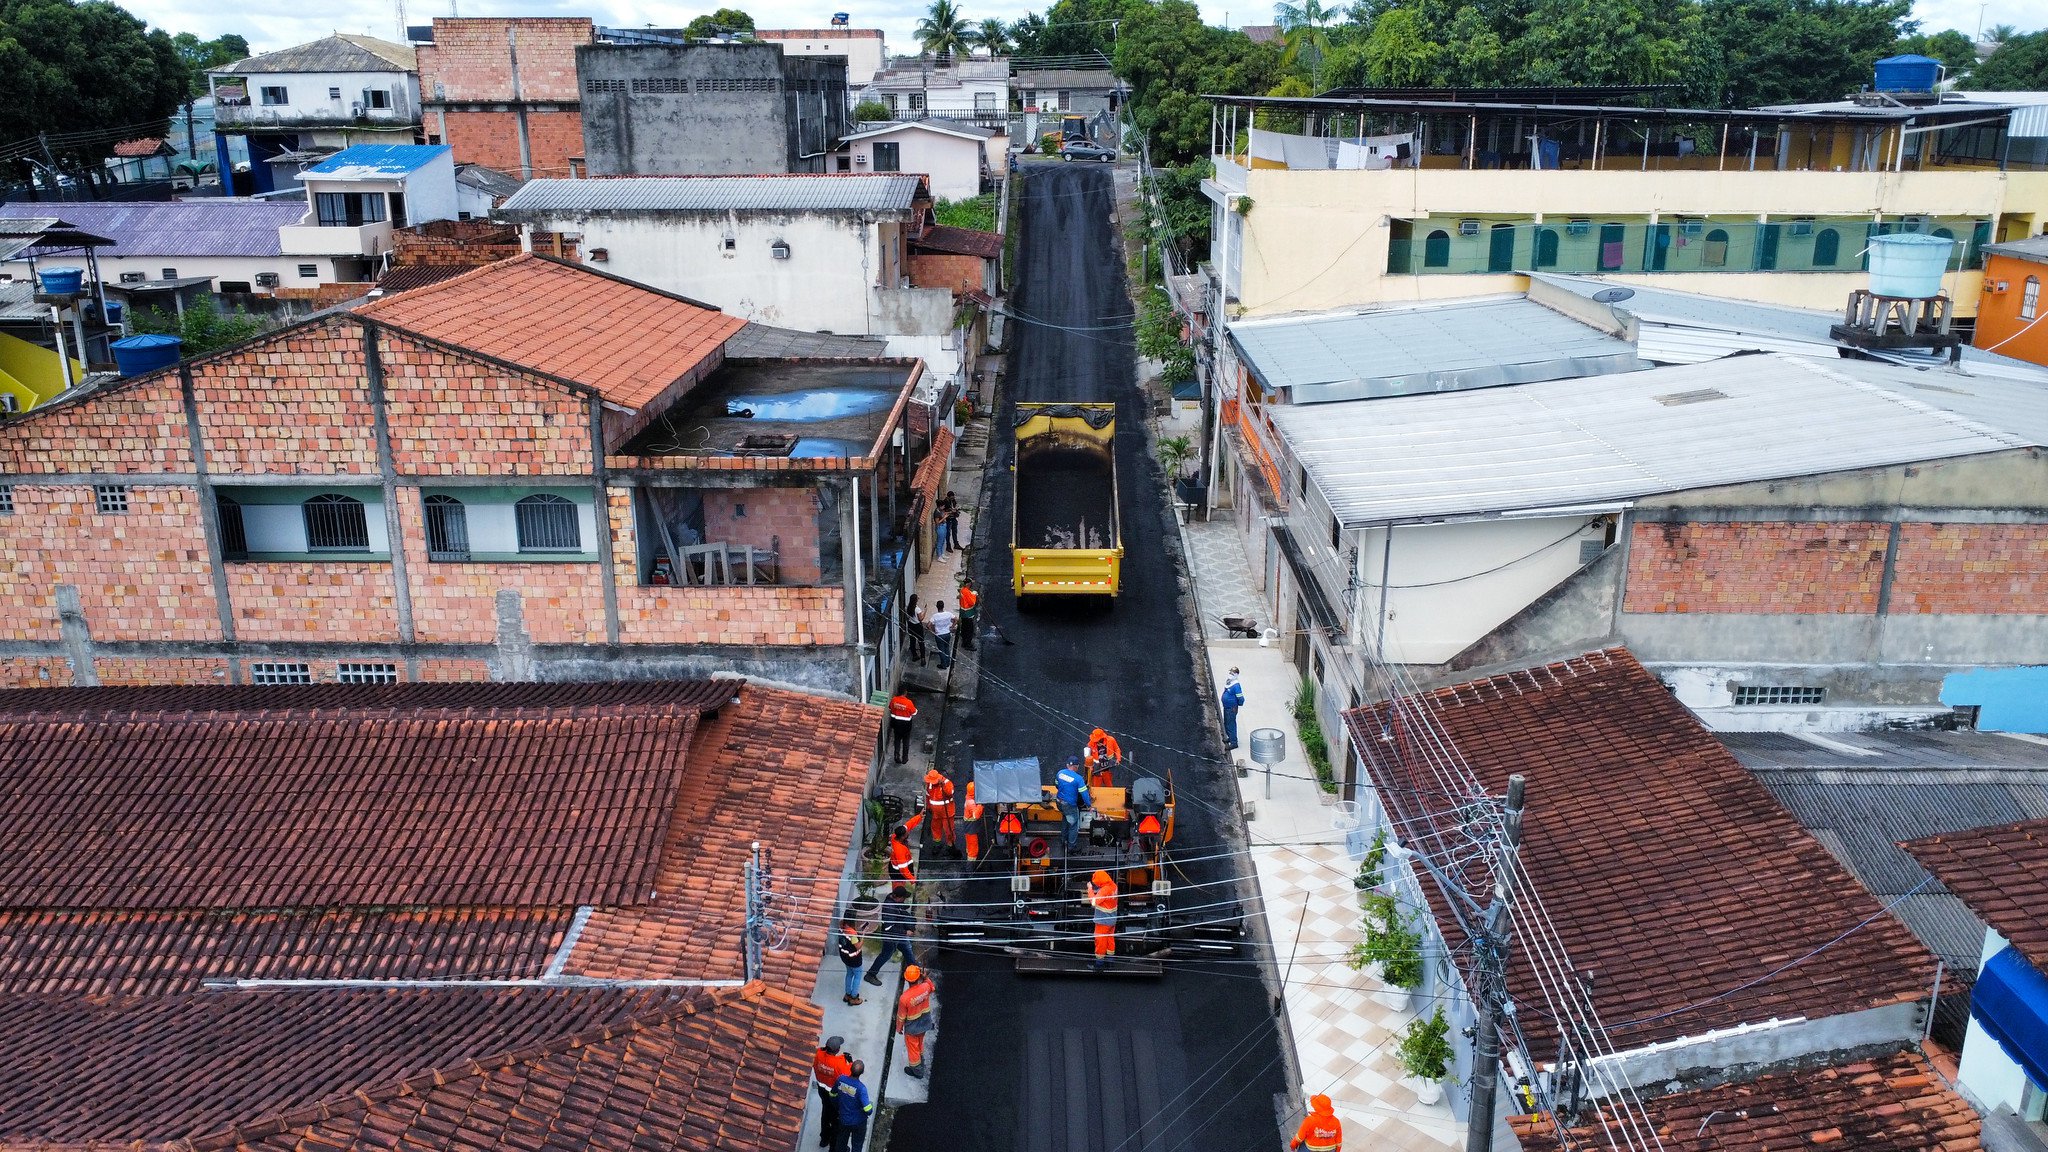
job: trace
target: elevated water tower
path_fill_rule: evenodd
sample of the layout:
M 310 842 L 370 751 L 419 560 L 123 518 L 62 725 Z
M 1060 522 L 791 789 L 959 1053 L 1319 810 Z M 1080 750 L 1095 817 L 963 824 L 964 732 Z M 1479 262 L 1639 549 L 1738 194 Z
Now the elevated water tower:
M 1872 350 L 1951 349 L 1952 358 L 1960 355 L 1961 336 L 1952 331 L 1952 299 L 1940 290 L 1957 242 L 1946 237 L 1912 232 L 1873 236 L 1869 243 L 1869 286 L 1850 292 L 1843 323 L 1831 326 L 1830 336 L 1848 346 Z

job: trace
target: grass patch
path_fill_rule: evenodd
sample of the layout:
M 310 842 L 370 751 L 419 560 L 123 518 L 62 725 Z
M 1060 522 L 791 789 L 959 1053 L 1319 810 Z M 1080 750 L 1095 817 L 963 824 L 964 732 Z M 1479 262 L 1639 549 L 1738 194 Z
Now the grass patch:
M 992 194 L 985 194 L 973 198 L 958 200 L 937 199 L 932 206 L 936 223 L 941 226 L 956 227 L 991 232 L 996 230 L 996 197 Z

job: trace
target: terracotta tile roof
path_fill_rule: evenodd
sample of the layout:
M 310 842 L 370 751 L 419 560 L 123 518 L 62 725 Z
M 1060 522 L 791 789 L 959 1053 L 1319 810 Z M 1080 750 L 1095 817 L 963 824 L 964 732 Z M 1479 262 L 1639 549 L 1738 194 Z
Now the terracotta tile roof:
M 536 1150 L 671 1148 L 691 1152 L 793 1148 L 802 1118 L 808 1055 L 823 1020 L 815 1005 L 757 984 L 744 989 L 273 989 L 141 998 L 15 997 L 0 999 L 11 1037 L 0 1061 L 0 1147 L 181 1142 L 193 1149 L 518 1148 Z
M 724 341 L 745 326 L 739 318 L 582 267 L 527 254 L 474 270 L 457 277 L 363 305 L 355 314 L 411 333 L 597 390 L 608 402 L 636 411 L 721 351 Z
M 261 700 L 289 700 L 289 692 L 229 690 L 222 697 L 249 701 L 241 708 L 108 714 L 81 703 L 74 710 L 0 716 L 0 905 L 21 909 L 267 909 L 411 905 L 514 906 L 630 903 L 640 897 L 653 878 L 697 718 L 696 708 L 588 707 L 376 710 L 263 708 Z M 341 697 L 333 687 L 306 696 Z
M 1002 253 L 1004 240 L 1000 233 L 947 226 L 934 226 L 909 242 L 913 250 L 976 256 L 985 259 L 999 259 Z
M 163 137 L 141 138 L 119 142 L 114 147 L 111 154 L 115 157 L 125 159 L 151 158 L 161 155 L 172 154 Z
M 930 450 L 920 464 L 913 478 L 913 506 L 917 516 L 936 506 L 951 460 L 956 436 L 950 427 L 941 426 Z
M 1415 705 L 1425 706 L 1486 789 L 1499 795 L 1513 771 L 1527 776 L 1529 798 L 1521 857 L 1577 970 L 1598 973 L 1593 997 L 1619 1049 L 1776 1016 L 1824 1017 L 1924 996 L 1936 962 L 1628 651 L 1616 648 L 1545 666 L 1444 688 L 1392 707 L 1384 704 L 1345 714 L 1351 737 L 1390 811 L 1422 852 L 1433 846 L 1415 832 L 1453 803 L 1411 736 Z M 1545 1002 L 1527 964 L 1513 964 L 1508 977 L 1512 996 L 1531 1005 Z M 1551 1051 L 1557 1042 L 1541 1012 L 1521 1016 L 1534 1050 Z M 1439 909 L 1439 927 L 1455 949 L 1466 941 L 1446 909 Z M 1867 924 L 1830 947 L 1828 942 L 1867 919 Z
M 389 296 L 442 282 L 468 273 L 481 265 L 410 265 L 390 269 L 379 278 L 375 290 L 383 296 Z
M 1935 878 L 2036 967 L 2048 972 L 2048 820 L 2037 819 L 1904 842 L 1901 846 L 1921 862 Z
M 267 715 L 361 715 L 367 713 L 451 712 L 465 717 L 510 718 L 562 710 L 613 709 L 652 710 L 679 715 L 706 712 L 737 699 L 743 682 L 727 679 L 697 680 L 565 682 L 466 682 L 365 685 L 324 684 L 273 686 L 231 685 L 173 685 L 73 688 L 37 688 L 0 692 L 0 718 L 40 716 L 104 719 L 163 714 L 226 715 L 246 712 Z
M 840 885 L 838 878 L 858 829 L 868 773 L 879 741 L 883 711 L 877 707 L 749 684 L 737 705 L 706 719 L 699 732 L 650 901 L 638 907 L 601 909 L 590 918 L 565 968 L 570 974 L 609 978 L 733 978 L 743 973 L 738 934 L 730 929 L 744 913 L 744 864 L 751 841 L 761 841 L 775 877 L 770 888 L 794 909 L 787 948 L 764 955 L 763 980 L 807 998 L 813 988 Z
M 1856 1152 L 1979 1152 L 1981 1123 L 1971 1106 L 1932 1072 L 1919 1053 L 1905 1052 L 1831 1068 L 1763 1077 L 1749 1082 L 1676 1093 L 1646 1103 L 1664 1152 L 1723 1152 L 1733 1149 L 1771 1150 L 1833 1147 Z M 1526 1150 L 1564 1147 L 1547 1121 L 1522 1116 L 1511 1121 Z M 1607 1147 L 1599 1125 L 1590 1121 L 1574 1131 L 1575 1147 Z
M 573 907 L 515 909 L 279 910 L 226 914 L 213 910 L 144 913 L 122 912 L 20 911 L 0 913 L 0 993 L 156 994 L 193 991 L 209 981 L 249 979 L 361 979 L 536 978 L 542 975 L 573 920 Z

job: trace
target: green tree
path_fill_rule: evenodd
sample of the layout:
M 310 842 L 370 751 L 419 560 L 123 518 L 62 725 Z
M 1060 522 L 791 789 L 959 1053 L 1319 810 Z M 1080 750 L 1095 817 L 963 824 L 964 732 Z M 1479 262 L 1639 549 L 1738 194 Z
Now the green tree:
M 182 354 L 189 359 L 253 340 L 273 327 L 264 319 L 239 309 L 230 313 L 222 313 L 210 298 L 186 306 L 181 316 L 169 314 L 155 308 L 145 308 L 131 315 L 131 324 L 138 333 L 178 335 L 183 341 Z
M 128 139 L 164 135 L 168 116 L 185 100 L 191 73 L 166 32 L 149 30 L 143 22 L 106 0 L 0 0 L 0 140 L 19 140 L 47 133 L 50 151 L 61 167 L 94 178 L 115 144 Z
M 2024 35 L 2007 35 L 1995 51 L 1972 71 L 1962 84 L 1967 89 L 2002 91 L 2037 91 L 2048 88 L 2048 30 Z
M 1418 86 L 1439 83 L 1440 45 L 1427 35 L 1420 16 L 1411 10 L 1398 9 L 1386 13 L 1373 23 L 1371 32 L 1363 46 L 1363 59 L 1367 82 L 1376 86 Z
M 1917 33 L 1903 37 L 1894 45 L 1893 54 L 1919 54 L 1941 61 L 1945 68 L 1949 79 L 1957 79 L 1967 74 L 1977 63 L 1975 44 L 1962 32 L 1951 29 L 1932 35 Z
M 693 39 L 713 39 L 723 34 L 750 33 L 755 29 L 754 20 L 747 12 L 731 8 L 722 8 L 713 12 L 697 16 L 684 28 L 684 36 Z
M 1115 50 L 1117 30 L 1127 7 L 1143 4 L 1146 0 L 1055 0 L 1042 16 L 1031 15 L 1013 24 L 1010 31 L 1019 57 L 1073 56 L 1098 54 L 1109 57 Z
M 1212 226 L 1212 205 L 1200 188 L 1202 181 L 1213 175 L 1213 164 L 1206 156 L 1186 165 L 1155 168 L 1147 189 L 1167 239 L 1181 254 L 1183 266 L 1190 266 L 1207 258 Z
M 1713 0 L 1703 5 L 1689 98 L 1736 108 L 1841 98 L 1870 84 L 1874 60 L 1891 53 L 1902 31 L 1909 31 L 1910 0 Z
M 1677 81 L 1685 72 L 1689 42 L 1699 35 L 1699 9 L 1689 0 L 1540 0 L 1531 8 L 1528 31 L 1516 48 L 1525 61 L 1521 82 L 1544 85 L 1656 84 Z
M 881 100 L 870 98 L 859 102 L 852 111 L 852 119 L 857 122 L 887 121 L 893 119 L 887 107 Z
M 1282 1 L 1273 8 L 1286 47 L 1282 62 L 1291 67 L 1306 68 L 1312 87 L 1319 90 L 1323 62 L 1329 54 L 1331 43 L 1328 27 L 1341 15 L 1335 6 L 1326 7 L 1318 0 L 1302 0 L 1298 3 Z
M 1011 39 L 1008 26 L 999 18 L 984 18 L 973 29 L 973 42 L 976 47 L 986 49 L 993 58 L 1006 54 L 1011 47 Z
M 918 21 L 914 33 L 924 51 L 943 61 L 948 61 L 956 54 L 964 54 L 973 43 L 974 27 L 950 0 L 934 0 L 925 16 Z
M 1203 94 L 1244 95 L 1267 92 L 1280 78 L 1280 48 L 1270 44 L 1255 44 L 1241 33 L 1208 27 L 1191 0 L 1133 0 L 1116 31 L 1115 72 L 1131 86 L 1130 109 L 1134 121 L 1153 143 L 1152 162 L 1163 165 L 1181 164 L 1207 151 L 1211 121 L 1209 104 Z
M 2018 30 L 2013 24 L 1997 24 L 1983 31 L 1983 42 L 1996 48 L 2018 35 Z
M 249 57 L 250 53 L 248 43 L 241 35 L 227 34 L 204 42 L 190 32 L 181 32 L 172 37 L 172 44 L 178 55 L 188 68 L 190 75 L 188 91 L 191 95 L 204 95 L 208 90 L 208 72 Z

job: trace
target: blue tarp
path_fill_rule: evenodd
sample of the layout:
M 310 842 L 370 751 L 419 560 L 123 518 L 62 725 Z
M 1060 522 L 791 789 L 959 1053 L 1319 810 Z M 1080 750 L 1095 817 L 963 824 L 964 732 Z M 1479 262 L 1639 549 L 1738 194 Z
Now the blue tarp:
M 1042 782 L 1039 760 L 1035 757 L 995 761 L 975 761 L 972 766 L 977 802 L 987 805 L 1014 803 L 1036 803 L 1043 799 Z
M 2048 1086 L 2048 978 L 2012 947 L 2007 947 L 1985 963 L 1971 994 L 1971 1013 L 2036 1085 Z

